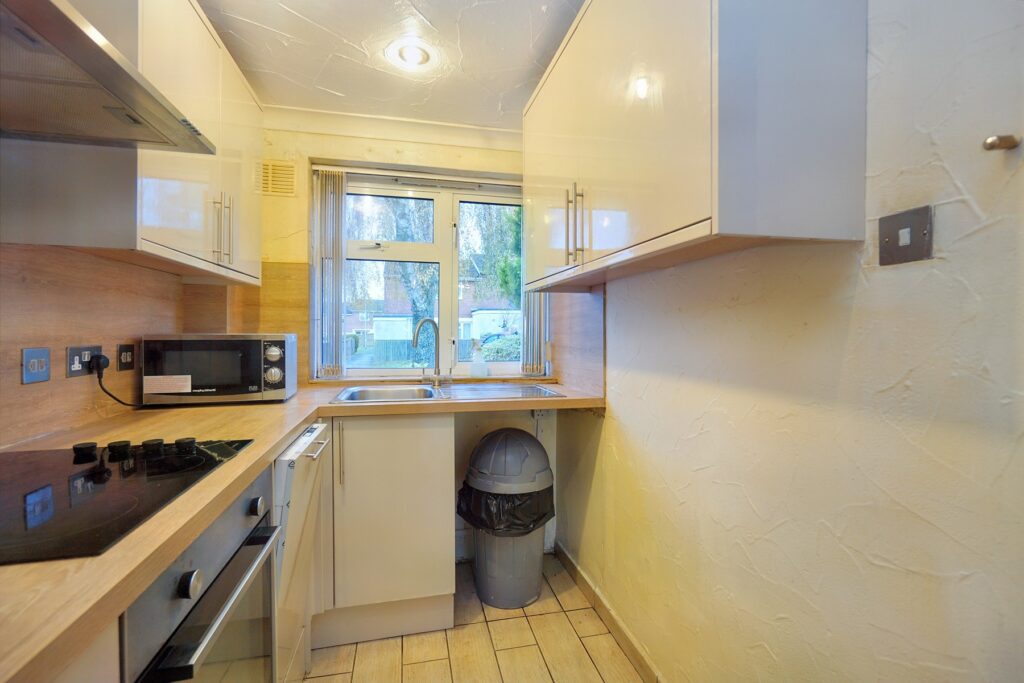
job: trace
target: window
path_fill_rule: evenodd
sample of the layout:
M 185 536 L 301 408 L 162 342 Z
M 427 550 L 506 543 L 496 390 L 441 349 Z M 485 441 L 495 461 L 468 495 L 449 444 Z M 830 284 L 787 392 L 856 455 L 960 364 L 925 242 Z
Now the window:
M 524 331 L 521 265 L 522 215 L 519 187 L 463 182 L 350 173 L 319 167 L 314 170 L 312 311 L 314 376 L 322 378 L 343 375 L 421 374 L 433 372 L 435 341 L 433 325 L 423 325 L 417 347 L 412 346 L 413 329 L 424 319 L 432 320 L 440 331 L 439 363 L 443 374 L 468 374 L 472 363 L 485 362 L 491 375 L 521 374 L 524 332 L 533 329 L 532 320 Z

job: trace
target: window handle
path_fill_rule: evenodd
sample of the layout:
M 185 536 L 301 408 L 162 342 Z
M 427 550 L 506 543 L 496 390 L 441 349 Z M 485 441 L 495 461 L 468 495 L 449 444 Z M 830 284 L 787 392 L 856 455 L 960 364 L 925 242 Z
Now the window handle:
M 365 250 L 380 250 L 382 251 L 386 248 L 382 242 L 372 242 L 374 243 L 360 245 L 358 249 Z

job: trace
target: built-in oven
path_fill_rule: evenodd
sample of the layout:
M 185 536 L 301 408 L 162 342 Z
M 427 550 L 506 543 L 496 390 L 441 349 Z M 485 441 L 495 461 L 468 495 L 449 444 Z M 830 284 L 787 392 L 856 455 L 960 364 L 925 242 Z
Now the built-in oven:
M 286 400 L 295 394 L 298 382 L 297 351 L 297 337 L 293 334 L 189 334 L 143 338 L 142 342 L 143 404 L 156 405 L 226 402 L 275 401 Z
M 199 681 L 275 683 L 278 663 L 276 647 L 277 627 L 276 580 L 279 527 L 272 525 L 272 475 L 268 468 L 126 611 L 121 621 L 123 679 L 127 683 L 147 683 L 173 681 Z

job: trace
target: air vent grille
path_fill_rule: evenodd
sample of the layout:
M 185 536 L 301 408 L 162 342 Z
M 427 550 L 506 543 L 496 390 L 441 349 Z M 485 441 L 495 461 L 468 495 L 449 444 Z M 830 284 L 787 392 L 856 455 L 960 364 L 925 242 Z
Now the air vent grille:
M 294 196 L 295 190 L 296 169 L 293 162 L 273 160 L 263 160 L 261 176 L 261 194 L 272 196 Z

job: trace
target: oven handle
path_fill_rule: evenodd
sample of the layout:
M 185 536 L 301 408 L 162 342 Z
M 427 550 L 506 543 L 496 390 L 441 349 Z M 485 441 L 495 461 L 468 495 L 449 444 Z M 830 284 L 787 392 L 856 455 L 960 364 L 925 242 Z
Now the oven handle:
M 168 676 L 165 680 L 190 680 L 194 677 L 238 606 L 241 598 L 252 585 L 264 564 L 275 550 L 281 527 L 269 526 L 256 529 L 247 539 L 244 545 L 262 544 L 261 550 L 249 565 L 240 581 L 234 588 L 205 631 L 194 646 L 174 648 L 156 668 L 160 672 Z M 274 563 L 270 563 L 272 572 Z

